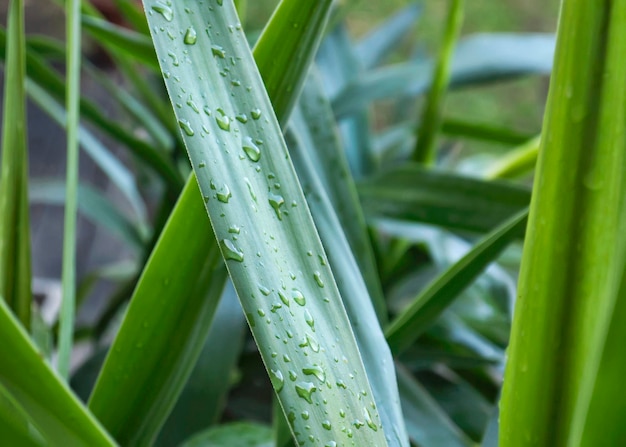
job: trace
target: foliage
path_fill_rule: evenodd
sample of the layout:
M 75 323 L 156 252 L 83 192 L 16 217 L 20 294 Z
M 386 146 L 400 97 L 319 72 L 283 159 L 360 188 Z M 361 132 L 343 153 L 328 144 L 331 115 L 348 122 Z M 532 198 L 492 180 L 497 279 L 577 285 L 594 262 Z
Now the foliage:
M 623 164 L 626 88 L 626 1 L 564 0 L 556 47 L 553 35 L 524 33 L 462 34 L 464 1 L 452 0 L 438 55 L 405 49 L 422 9 L 411 3 L 359 39 L 352 38 L 345 21 L 354 13 L 354 2 L 282 0 L 260 34 L 247 28 L 245 18 L 258 4 L 227 0 L 145 0 L 143 9 L 131 0 L 114 0 L 122 24 L 110 21 L 89 3 L 64 2 L 69 17 L 66 41 L 24 34 L 24 1 L 10 0 L 8 26 L 0 32 L 5 81 L 0 210 L 0 403 L 0 436 L 14 445 L 290 446 L 485 446 L 500 445 L 578 446 L 618 444 L 623 438 L 621 400 L 612 398 L 624 369 L 620 350 L 623 328 L 624 241 Z M 550 72 L 555 64 L 542 138 L 495 123 L 446 116 L 446 94 Z M 53 206 L 66 203 L 63 304 L 60 318 L 43 318 L 46 306 L 32 300 L 28 200 Z M 27 178 L 26 95 L 67 132 L 68 180 Z M 76 283 L 76 212 L 102 227 L 131 250 L 133 261 L 104 265 Z M 108 279 L 117 285 L 96 320 L 76 327 L 74 303 L 80 308 L 95 283 Z M 120 193 L 117 199 L 78 180 L 78 144 Z M 90 78 L 108 92 L 117 109 L 112 119 L 78 88 L 81 75 Z M 80 59 L 80 28 L 99 44 L 112 69 Z M 77 343 L 88 343 L 93 349 L 86 360 L 67 371 Z M 458 151 L 466 143 L 507 147 L 500 157 L 486 151 Z M 65 79 L 52 67 L 68 55 Z M 532 187 L 528 181 L 539 153 L 537 174 Z M 115 84 L 107 70 L 114 70 L 124 81 Z

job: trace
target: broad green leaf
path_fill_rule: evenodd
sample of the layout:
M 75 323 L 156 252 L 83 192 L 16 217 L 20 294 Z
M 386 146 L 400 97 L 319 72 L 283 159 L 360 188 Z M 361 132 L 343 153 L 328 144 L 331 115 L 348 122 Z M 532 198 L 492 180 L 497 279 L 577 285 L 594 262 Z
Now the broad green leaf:
M 23 325 L 28 328 L 30 324 L 31 286 L 30 233 L 28 201 L 28 160 L 26 136 L 25 55 L 24 4 L 22 0 L 11 0 L 9 5 L 6 53 L 2 131 L 2 153 L 0 177 L 0 293 Z
M 442 226 L 453 229 L 482 232 L 490 231 L 507 218 L 528 206 L 531 194 L 527 188 L 503 182 L 487 181 L 479 180 L 439 171 L 425 169 L 416 164 L 407 163 L 378 175 L 359 184 L 358 188 L 364 211 L 368 220 L 379 218 L 414 221 Z
M 186 219 L 170 219 L 157 244 L 137 285 L 119 332 L 111 348 L 89 401 L 90 409 L 115 438 L 122 444 L 146 445 L 151 443 L 170 412 L 192 369 L 211 325 L 211 321 L 224 285 L 226 275 L 217 246 L 213 241 L 213 235 L 208 231 L 198 231 L 197 222 L 209 223 L 202 208 L 189 206 L 181 201 L 196 200 L 196 195 L 183 193 L 178 206 L 187 208 Z M 175 249 L 196 245 L 209 249 L 200 251 Z M 190 183 L 186 188 L 197 188 L 196 184 Z M 119 377 L 129 377 L 125 381 Z
M 464 0 L 452 0 L 448 10 L 442 45 L 433 71 L 432 80 L 425 101 L 424 108 L 417 131 L 417 141 L 412 156 L 413 161 L 432 165 L 436 160 L 436 138 L 440 129 L 445 100 L 445 95 L 448 89 L 451 75 L 451 64 L 454 52 L 464 20 Z
M 375 29 L 371 31 L 358 42 L 355 46 L 355 51 L 364 69 L 369 69 L 385 61 L 413 26 L 419 17 L 421 12 L 421 6 L 416 3 L 411 3 Z
M 623 56 L 626 49 L 626 0 L 588 2 L 577 0 L 563 0 L 561 7 L 553 75 L 551 79 L 520 274 L 518 293 L 501 402 L 500 446 L 563 446 L 602 445 L 602 435 L 623 430 L 623 418 L 608 420 L 599 431 L 586 424 L 598 377 L 611 372 L 599 370 L 612 313 L 619 295 L 619 285 L 623 271 L 624 219 L 626 124 L 626 62 Z M 604 414 L 604 405 L 596 408 Z
M 286 135 L 291 155 L 326 252 L 357 341 L 377 406 L 386 408 L 381 418 L 389 443 L 407 444 L 407 436 L 403 424 L 392 357 L 383 335 L 373 304 L 378 304 L 383 315 L 380 321 L 386 322 L 386 310 L 379 283 L 375 283 L 371 297 L 355 256 L 370 257 L 370 274 L 377 275 L 370 245 L 351 177 L 337 144 L 333 144 L 334 137 L 323 130 L 333 126 L 329 103 L 320 93 L 316 80 L 312 77 L 303 91 L 299 106 L 294 112 L 291 122 L 291 131 Z M 354 230 L 353 241 L 359 244 L 354 256 L 343 229 Z M 342 216 L 344 222 L 350 219 L 351 225 L 344 226 L 338 215 Z M 332 203 L 338 208 L 344 208 L 336 214 Z
M 221 418 L 233 377 L 233 373 L 238 361 L 243 347 L 245 324 L 245 319 L 231 283 L 228 282 L 216 311 L 215 316 L 201 353 L 180 397 L 161 431 L 156 445 L 169 446 L 176 445 L 193 434 L 218 422 Z
M 32 425 L 27 416 L 19 406 L 14 402 L 0 384 L 0 433 L 2 436 L 2 442 L 7 445 L 25 447 L 43 446 L 47 445 L 41 435 Z
M 165 299 L 176 302 L 180 294 L 202 281 L 204 277 L 200 273 L 212 259 L 206 253 L 214 253 L 217 249 L 217 242 L 209 230 L 196 237 L 188 244 L 158 242 L 151 262 L 146 265 L 143 278 L 159 276 L 163 269 L 169 272 L 175 271 L 178 266 L 172 259 L 196 259 L 197 276 L 188 282 L 185 276 L 171 275 L 170 286 L 166 289 L 167 293 L 160 289 L 158 293 Z M 171 214 L 169 223 L 162 232 L 161 241 L 177 241 L 179 228 L 190 228 L 187 234 L 192 237 L 197 233 L 197 229 L 206 227 L 208 223 L 202 197 L 198 189 L 195 176 L 191 176 L 177 204 Z M 131 433 L 136 428 L 125 426 L 127 422 L 125 415 L 140 413 L 142 409 L 135 407 L 141 400 L 132 401 L 125 398 L 125 387 L 132 388 L 136 382 L 134 376 L 127 376 L 124 386 L 118 386 L 119 380 L 113 368 L 103 370 L 99 385 L 94 392 L 92 399 L 98 399 L 104 402 L 113 401 L 128 404 L 121 410 L 111 411 L 113 407 L 103 402 L 102 408 L 108 412 L 106 426 L 115 427 L 120 432 Z M 312 38 L 314 34 L 301 32 L 302 28 L 284 27 L 282 23 L 270 21 L 259 42 L 259 46 L 266 45 L 264 36 L 278 32 L 285 33 L 284 41 L 289 43 L 295 59 L 309 60 L 308 56 L 298 56 L 300 46 L 313 50 L 304 37 Z M 159 289 L 157 285 L 144 284 L 141 280 L 133 300 L 144 303 L 136 306 L 141 308 L 152 306 L 154 289 Z M 165 376 L 178 369 L 190 368 L 187 364 L 160 365 Z M 178 393 L 171 393 L 168 398 L 160 401 L 159 405 L 170 408 Z M 171 346 L 165 339 L 159 345 L 150 346 L 155 350 L 169 351 Z M 278 119 L 286 121 L 289 110 L 275 109 Z M 295 77 L 305 77 L 308 66 L 301 64 L 302 72 L 288 72 Z M 290 2 L 295 1 L 302 5 L 301 0 L 291 0 L 282 2 L 279 7 L 291 7 Z M 203 301 L 196 299 L 187 305 L 203 306 Z M 134 319 L 127 316 L 125 323 L 131 327 L 135 324 Z M 328 4 L 310 1 L 320 8 L 327 8 Z M 136 415 L 138 421 L 148 416 L 144 413 Z M 295 78 L 290 84 L 296 86 L 302 83 Z M 200 320 L 195 320 L 201 329 L 204 322 Z M 144 319 L 144 315 L 137 313 L 136 318 Z M 155 318 L 160 318 L 161 313 L 154 313 Z M 253 119 L 251 114 L 242 119 Z M 271 61 L 264 61 L 262 65 L 268 65 Z M 134 343 L 130 339 L 122 343 Z M 194 339 L 189 339 L 188 343 L 195 343 Z M 283 72 L 274 73 L 278 76 L 282 76 Z M 132 361 L 137 361 L 137 352 Z M 171 384 L 179 387 L 178 381 Z M 192 365 L 196 359 L 189 359 Z M 190 315 L 194 309 L 189 309 Z M 187 377 L 181 377 L 182 382 Z M 320 26 L 324 22 L 317 22 Z M 177 329 L 171 325 L 172 330 Z
M 310 195 L 316 196 L 317 190 L 313 185 L 319 185 L 328 197 L 340 223 L 338 229 L 344 233 L 361 271 L 379 319 L 384 325 L 387 319 L 387 312 L 370 238 L 356 188 L 342 147 L 338 130 L 328 99 L 324 94 L 318 72 L 314 71 L 309 77 L 301 96 L 299 110 L 290 122 L 292 139 L 301 146 L 299 151 L 303 153 L 296 164 L 296 169 L 299 176 L 311 179 L 311 188 Z M 314 210 L 312 217 L 316 218 Z
M 248 422 L 239 422 L 218 426 L 197 434 L 181 445 L 181 447 L 271 447 L 274 445 L 272 441 L 272 432 L 270 428 L 259 424 Z
M 471 440 L 454 423 L 436 401 L 420 383 L 414 379 L 406 369 L 398 367 L 398 382 L 407 429 L 412 442 L 421 446 L 432 446 L 467 447 L 472 445 Z
M 30 340 L 28 335 L 13 316 L 4 301 L 0 299 L 0 338 L 3 342 L 0 346 L 0 384 L 24 411 L 49 443 L 57 445 L 113 446 L 116 445 L 98 423 L 53 371 Z
M 279 126 L 231 1 L 215 1 L 204 7 L 191 0 L 165 6 L 161 3 L 146 2 L 146 9 L 162 71 L 171 74 L 165 80 L 213 227 L 232 279 L 276 391 L 298 442 L 302 443 L 311 436 L 319 443 L 387 445 L 367 377 L 340 296 L 288 154 Z M 198 41 L 190 45 L 182 39 L 171 40 L 167 35 L 168 28 L 184 35 L 191 28 L 197 31 Z M 182 100 L 189 100 L 198 106 L 199 114 L 191 106 L 175 107 L 179 95 Z M 344 420 L 362 420 L 359 428 L 347 429 Z M 311 418 L 306 421 L 294 415 L 308 410 Z M 235 118 L 241 114 L 250 115 L 245 123 Z M 289 371 L 295 373 L 295 381 L 291 381 Z
M 517 213 L 476 244 L 460 261 L 452 265 L 418 295 L 413 302 L 390 325 L 385 332 L 388 341 L 393 353 L 397 353 L 409 347 L 477 276 L 491 263 L 512 240 L 522 235 L 526 224 L 527 210 Z
M 108 48 L 113 48 L 139 61 L 145 66 L 158 70 L 158 65 L 155 53 L 149 37 L 143 34 L 132 31 L 97 17 L 82 15 L 82 24 L 85 30 L 101 44 Z
M 469 36 L 459 41 L 452 64 L 450 78 L 450 88 L 458 88 L 496 80 L 508 79 L 531 74 L 547 74 L 551 71 L 554 46 L 554 39 L 552 35 L 542 34 L 517 34 L 494 33 Z M 375 100 L 422 95 L 431 84 L 432 61 L 428 60 L 417 60 L 383 67 L 368 71 L 341 90 L 333 99 L 333 108 L 336 114 L 340 118 L 358 111 Z

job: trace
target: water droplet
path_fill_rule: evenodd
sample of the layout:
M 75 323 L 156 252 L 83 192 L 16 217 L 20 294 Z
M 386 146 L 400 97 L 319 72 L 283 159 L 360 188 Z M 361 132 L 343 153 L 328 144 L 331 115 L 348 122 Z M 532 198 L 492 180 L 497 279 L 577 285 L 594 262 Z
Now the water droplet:
M 226 116 L 221 116 L 217 115 L 215 116 L 216 122 L 219 128 L 225 131 L 230 131 L 230 118 Z
M 302 419 L 307 420 L 309 420 L 310 416 L 309 412 L 305 410 L 306 411 L 302 411 L 301 414 Z
M 244 253 L 238 248 L 234 244 L 231 240 L 227 239 L 223 239 L 220 244 L 223 252 L 224 258 L 228 260 L 233 260 L 239 262 L 243 262 L 244 258 Z
M 310 382 L 298 382 L 295 386 L 296 393 L 302 398 L 309 403 L 312 403 L 312 393 L 317 390 L 316 386 Z
M 334 441 L 330 441 L 326 443 L 324 447 L 337 447 L 337 443 Z
M 288 363 L 291 362 L 291 358 L 286 354 L 284 354 L 283 357 L 284 362 Z
M 251 111 L 251 115 L 254 120 L 258 120 L 261 116 L 262 113 L 260 109 L 256 108 L 252 110 Z
M 232 197 L 232 193 L 227 185 L 224 185 L 222 189 L 216 193 L 216 196 L 219 201 L 223 203 L 228 203 L 230 198 Z
M 323 420 L 321 424 L 323 428 L 330 431 L 332 426 L 330 421 L 328 420 Z
M 293 381 L 297 380 L 297 376 L 298 377 L 296 372 L 292 370 L 289 370 L 289 377 L 291 381 Z
M 292 289 L 292 290 L 291 294 L 293 299 L 298 305 L 303 306 L 306 304 L 306 300 L 302 292 L 297 289 Z
M 278 309 L 280 309 L 282 308 L 282 304 L 277 302 L 272 303 L 272 304 L 270 309 L 272 313 L 276 313 Z M 286 339 L 284 342 L 287 343 Z
M 237 120 L 244 124 L 248 122 L 248 120 L 247 115 L 246 115 L 242 113 L 240 115 L 239 113 L 236 117 Z
M 173 13 L 172 9 L 168 6 L 161 3 L 158 3 L 152 6 L 152 10 L 153 10 L 161 15 L 165 20 L 169 22 L 173 20 Z
M 324 370 L 319 366 L 317 365 L 311 365 L 304 368 L 303 367 L 302 372 L 306 375 L 313 375 L 319 380 L 324 383 L 326 378 Z
M 271 292 L 272 291 L 268 288 L 260 284 L 258 286 L 259 291 L 265 296 L 268 296 Z
M 180 119 L 178 122 L 180 127 L 184 132 L 187 136 L 194 136 L 195 133 L 189 121 L 184 119 Z
M 284 198 L 271 192 L 269 192 L 268 197 L 269 202 L 273 209 L 274 209 L 279 220 L 282 220 L 282 214 L 280 208 L 280 207 L 284 205 Z
M 241 229 L 240 228 L 239 226 L 235 225 L 231 225 L 228 230 L 229 233 L 236 234 L 240 234 Z
M 320 348 L 319 344 L 315 338 L 311 335 L 307 334 L 306 337 L 308 341 L 309 345 L 314 352 L 319 352 Z
M 370 428 L 375 431 L 379 431 L 377 426 L 373 421 L 370 413 L 368 409 L 364 407 L 363 411 L 364 417 L 369 428 Z
M 214 56 L 224 59 L 226 55 L 226 53 L 222 46 L 216 45 L 212 45 L 211 47 L 211 51 Z
M 313 318 L 307 309 L 305 309 L 304 312 L 304 317 L 307 324 L 315 331 L 314 326 L 314 320 Z
M 336 383 L 337 387 L 344 389 L 347 389 L 347 387 L 344 381 L 342 380 L 338 380 Z
M 199 114 L 200 112 L 198 107 L 194 102 L 190 96 L 186 102 L 186 103 L 194 112 Z
M 172 60 L 172 64 L 175 66 L 179 66 L 179 61 L 177 55 L 171 51 L 170 52 L 169 50 L 168 55 Z
M 290 302 L 286 295 L 280 291 L 278 293 L 280 299 L 283 303 L 284 304 L 289 307 L 290 306 Z
M 189 27 L 186 31 L 185 35 L 183 40 L 185 44 L 189 45 L 193 45 L 196 43 L 197 39 L 197 35 L 196 31 L 193 27 Z
M 317 284 L 320 288 L 322 288 L 324 287 L 324 283 L 321 277 L 321 273 L 318 271 L 316 271 L 313 276 Z
M 339 414 L 341 418 L 345 418 L 346 414 L 345 410 L 341 409 L 340 408 Z
M 261 152 L 259 148 L 258 148 L 250 137 L 246 137 L 242 146 L 245 153 L 250 160 L 254 162 L 258 162 L 261 156 Z
M 218 5 L 221 6 L 223 5 L 223 0 L 216 0 Z
M 361 427 L 365 425 L 366 424 L 358 419 L 355 419 L 352 424 L 355 428 L 360 429 Z
M 279 393 L 283 388 L 284 384 L 284 380 L 282 372 L 280 370 L 276 370 L 270 369 L 270 377 L 272 385 L 276 391 L 277 392 Z
M 265 311 L 263 309 L 259 308 L 258 310 L 257 308 L 257 312 L 259 316 L 264 317 L 265 315 Z
M 251 183 L 249 179 L 246 177 L 245 176 L 244 180 L 248 188 L 249 193 L 252 199 L 256 202 L 257 200 L 257 198 Z

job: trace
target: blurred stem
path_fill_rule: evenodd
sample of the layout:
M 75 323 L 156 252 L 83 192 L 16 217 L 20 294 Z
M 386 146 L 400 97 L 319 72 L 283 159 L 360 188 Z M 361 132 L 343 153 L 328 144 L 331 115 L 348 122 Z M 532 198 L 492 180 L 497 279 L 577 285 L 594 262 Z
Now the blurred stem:
M 418 129 L 416 145 L 412 157 L 414 161 L 429 165 L 433 164 L 436 158 L 436 139 L 441 126 L 445 95 L 449 83 L 451 62 L 463 22 L 464 14 L 464 0 L 453 0 L 448 14 L 443 43 L 436 66 L 431 87 L 427 97 L 422 119 Z
M 67 112 L 67 148 L 66 193 L 62 273 L 62 299 L 59 329 L 58 364 L 59 375 L 67 380 L 69 374 L 70 360 L 72 349 L 76 288 L 76 272 L 77 200 L 79 159 L 78 132 L 80 108 L 80 73 L 81 31 L 80 18 L 81 4 L 80 0 L 67 0 L 66 9 L 67 20 L 66 24 L 67 52 L 66 64 L 67 80 L 66 106 Z
M 540 135 L 518 147 L 513 149 L 497 160 L 488 168 L 484 175 L 486 179 L 509 179 L 519 177 L 533 171 L 537 161 L 540 143 Z
M 6 50 L 3 121 L 2 126 L 2 151 L 0 189 L 0 291 L 8 305 L 26 329 L 30 327 L 31 283 L 29 220 L 27 191 L 28 185 L 28 167 L 26 129 L 27 122 L 26 117 L 25 80 L 26 76 L 25 61 L 24 5 L 22 0 L 10 0 L 9 5 Z

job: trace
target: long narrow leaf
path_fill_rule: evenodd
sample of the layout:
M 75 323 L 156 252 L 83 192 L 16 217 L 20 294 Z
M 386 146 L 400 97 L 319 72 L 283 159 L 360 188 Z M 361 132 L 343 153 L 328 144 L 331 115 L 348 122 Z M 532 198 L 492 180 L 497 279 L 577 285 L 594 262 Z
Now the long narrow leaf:
M 458 262 L 454 264 L 442 274 L 417 296 L 410 306 L 390 324 L 385 333 L 393 353 L 398 353 L 410 346 L 434 321 L 467 286 L 492 262 L 511 241 L 517 237 L 521 236 L 526 225 L 527 211 L 524 210 L 508 220 L 482 240 Z
M 97 422 L 47 364 L 30 340 L 28 335 L 12 315 L 2 299 L 0 299 L 0 359 L 0 383 L 23 409 L 28 415 L 41 433 L 51 444 L 66 445 L 81 445 L 110 447 L 116 445 Z
M 500 445 L 505 446 L 580 446 L 582 442 L 605 341 L 623 270 L 623 231 L 625 182 L 624 169 L 626 145 L 626 62 L 623 56 L 626 49 L 626 0 L 590 2 L 575 0 L 564 0 L 561 7 L 555 59 L 543 129 L 526 240 L 522 261 L 517 301 L 501 402 Z M 616 425 L 606 424 L 601 432 L 623 429 L 623 420 L 612 420 Z M 592 436 L 588 445 L 602 445 L 601 440 Z
M 30 234 L 27 189 L 28 179 L 28 165 L 26 135 L 25 58 L 24 5 L 22 0 L 11 0 L 9 4 L 7 47 L 6 52 L 7 56 L 2 129 L 2 161 L 0 177 L 0 293 L 25 327 L 30 327 L 31 286 Z
M 135 292 L 133 300 L 107 363 L 121 365 L 137 361 L 145 354 L 161 351 L 166 356 L 172 347 L 167 338 L 153 340 L 143 351 L 135 352 L 133 357 L 122 355 L 118 360 L 115 348 L 116 344 L 132 346 L 135 342 L 131 337 L 121 336 L 126 331 L 134 331 L 133 327 L 144 323 L 148 317 L 158 321 L 171 311 L 170 307 L 145 315 L 142 310 L 152 307 L 155 292 L 173 306 L 187 307 L 190 316 L 204 305 L 203 299 L 184 293 L 192 287 L 201 292 L 202 288 L 199 284 L 205 280 L 202 272 L 211 267 L 212 257 L 207 255 L 217 252 L 217 242 L 209 230 L 196 237 L 198 228 L 205 228 L 208 224 L 202 198 L 194 176 L 190 176 L 189 180 L 163 231 Z M 105 365 L 91 398 L 93 402 L 99 402 L 99 408 L 96 412 L 116 437 L 134 438 L 143 420 L 151 415 L 145 410 L 153 408 L 165 415 L 177 397 L 176 393 L 163 394 L 164 398 L 152 394 L 135 399 L 128 399 L 127 390 L 132 390 L 136 383 L 145 379 L 141 370 L 135 370 L 121 383 L 114 367 Z M 311 60 L 308 55 L 298 56 L 302 47 L 314 52 L 314 48 L 303 37 L 314 38 L 314 32 L 302 33 L 302 27 L 295 28 L 271 20 L 257 44 L 263 47 L 267 35 L 276 33 L 285 35 L 279 42 L 288 42 L 294 58 L 303 61 Z M 151 374 L 153 380 L 166 381 L 168 376 L 178 375 L 179 380 L 169 381 L 169 386 L 177 386 L 187 378 L 180 370 L 188 371 L 195 360 L 188 356 L 187 363 L 159 363 L 159 374 Z M 167 289 L 162 290 L 158 284 L 150 284 L 146 278 L 157 278 L 164 272 L 173 272 L 179 266 L 177 259 L 194 259 L 196 276 L 170 275 Z M 307 64 L 300 64 L 301 70 L 288 72 L 293 78 L 304 78 L 308 68 Z M 193 349 L 193 343 L 199 343 L 199 337 L 181 341 L 181 350 Z M 290 110 L 275 108 L 278 119 L 285 122 Z M 287 6 L 298 15 L 298 10 L 292 8 L 294 3 L 302 4 L 301 0 L 291 0 L 281 3 L 280 7 Z M 179 243 L 180 228 L 189 228 L 181 234 L 189 235 L 189 244 Z M 207 321 L 195 320 L 197 332 L 201 333 L 206 330 Z M 329 4 L 311 0 L 306 2 L 326 10 Z M 303 80 L 293 79 L 288 84 L 295 86 L 301 85 Z M 225 279 L 213 278 L 215 288 L 219 282 L 224 285 Z M 251 111 L 240 120 L 254 119 Z M 285 72 L 275 71 L 273 76 L 283 76 Z M 267 60 L 260 65 L 269 65 L 271 61 Z M 176 326 L 168 326 L 170 330 L 176 331 Z M 153 431 L 158 429 L 157 425 L 152 425 Z M 318 26 L 323 25 L 323 21 L 317 21 Z M 180 300 L 180 296 L 184 296 L 187 300 Z M 143 404 L 142 399 L 151 401 Z M 292 90 L 292 94 L 297 94 L 297 90 Z M 317 34 L 323 32 L 319 27 Z M 132 420 L 126 415 L 133 415 Z
M 197 102 L 211 113 L 196 113 L 193 107 L 175 108 L 185 141 L 223 256 L 281 403 L 299 443 L 311 438 L 321 445 L 328 442 L 381 445 L 387 444 L 364 368 L 339 294 L 284 143 L 279 126 L 237 18 L 232 2 L 219 0 L 205 7 L 189 0 L 167 6 L 163 4 L 145 4 L 162 70 L 173 74 L 165 81 L 174 104 L 178 98 Z M 191 28 L 202 38 L 192 44 L 169 39 L 166 29 L 182 33 Z M 362 420 L 358 428 L 348 428 L 345 421 Z M 309 421 L 294 416 L 304 410 L 309 411 Z M 245 124 L 235 118 L 242 113 L 251 115 Z M 168 53 L 178 56 L 179 64 Z

